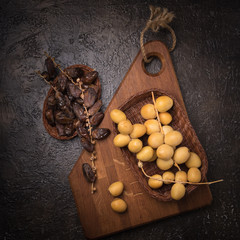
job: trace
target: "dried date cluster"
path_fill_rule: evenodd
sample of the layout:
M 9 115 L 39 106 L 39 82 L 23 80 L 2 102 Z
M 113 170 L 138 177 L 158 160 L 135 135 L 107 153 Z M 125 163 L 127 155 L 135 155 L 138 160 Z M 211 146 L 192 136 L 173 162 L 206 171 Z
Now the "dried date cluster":
M 100 97 L 100 85 L 95 83 L 98 76 L 98 72 L 94 71 L 84 74 L 84 70 L 78 67 L 74 68 L 69 68 L 59 74 L 50 56 L 44 61 L 48 71 L 45 71 L 41 74 L 44 79 L 50 83 L 54 90 L 47 100 L 47 108 L 45 114 L 46 119 L 51 126 L 56 127 L 59 136 L 72 136 L 76 130 L 81 140 L 82 146 L 89 152 L 94 152 L 94 144 L 93 139 L 101 140 L 105 138 L 110 134 L 110 130 L 105 128 L 96 128 L 100 124 L 104 117 L 104 113 L 100 111 L 102 104 Z
M 45 63 L 47 70 L 41 73 L 37 72 L 52 88 L 54 90 L 47 100 L 47 107 L 45 112 L 45 116 L 48 124 L 56 128 L 59 136 L 71 137 L 76 131 L 80 139 L 81 144 L 88 152 L 92 153 L 90 159 L 92 163 L 92 167 L 88 164 L 83 165 L 83 171 L 86 176 L 91 176 L 85 172 L 91 172 L 92 193 L 97 189 L 93 187 L 96 177 L 96 168 L 94 163 L 97 158 L 95 148 L 95 140 L 101 140 L 105 138 L 110 134 L 110 130 L 106 128 L 98 128 L 98 126 L 104 118 L 104 114 L 101 110 L 102 102 L 100 98 L 101 92 L 100 84 L 98 80 L 98 71 L 87 71 L 79 67 L 72 67 L 62 70 L 59 65 L 58 66 L 53 58 L 46 54 L 47 56 Z

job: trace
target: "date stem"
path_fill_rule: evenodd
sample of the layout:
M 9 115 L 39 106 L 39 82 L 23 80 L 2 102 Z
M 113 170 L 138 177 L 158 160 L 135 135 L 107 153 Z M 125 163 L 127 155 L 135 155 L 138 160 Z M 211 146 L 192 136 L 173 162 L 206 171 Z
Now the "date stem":
M 155 93 L 151 92 L 152 96 L 152 100 L 153 100 L 154 107 L 156 114 L 159 126 L 162 134 L 164 134 L 162 126 L 160 120 L 157 108 L 156 107 L 156 103 L 155 99 L 154 94 Z
M 218 180 L 210 182 L 197 182 L 199 183 L 191 182 L 176 181 L 174 180 L 167 180 L 168 182 L 173 183 L 191 184 L 192 185 L 210 185 L 216 183 L 218 183 L 223 181 L 225 180 L 222 179 Z M 166 181 L 166 180 L 155 178 L 151 176 L 146 173 L 143 167 L 143 164 L 139 159 L 138 166 L 142 171 L 144 175 L 148 178 L 163 182 Z

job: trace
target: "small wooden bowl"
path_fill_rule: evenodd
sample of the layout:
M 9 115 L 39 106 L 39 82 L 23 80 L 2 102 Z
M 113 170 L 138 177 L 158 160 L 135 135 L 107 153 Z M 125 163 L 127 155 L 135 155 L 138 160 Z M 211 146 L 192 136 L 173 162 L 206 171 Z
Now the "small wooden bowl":
M 177 130 L 181 132 L 183 136 L 183 142 L 177 147 L 181 146 L 185 146 L 189 148 L 193 152 L 199 155 L 202 162 L 202 165 L 200 169 L 201 173 L 202 181 L 206 181 L 206 175 L 208 167 L 208 163 L 206 154 L 198 139 L 196 134 L 185 112 L 175 98 L 164 92 L 159 89 L 154 89 L 145 91 L 138 94 L 129 99 L 119 108 L 125 113 L 127 117 L 133 124 L 138 123 L 144 123 L 145 120 L 141 117 L 140 111 L 143 105 L 149 103 L 153 104 L 151 92 L 152 90 L 154 93 L 155 99 L 162 95 L 166 95 L 172 98 L 174 102 L 173 107 L 168 112 L 173 116 L 173 120 L 170 124 L 174 130 Z M 127 147 L 123 147 L 125 148 L 121 148 L 122 152 L 126 159 L 129 163 L 134 173 L 138 180 L 145 190 L 147 192 L 153 197 L 161 201 L 168 201 L 172 200 L 170 192 L 172 184 L 166 185 L 165 183 L 159 190 L 154 190 L 148 186 L 148 178 L 145 177 L 141 170 L 138 166 L 138 161 L 135 155 L 129 151 Z M 159 174 L 162 175 L 164 171 L 160 170 L 157 166 L 155 162 L 144 162 L 143 164 L 145 172 L 149 175 Z M 200 185 L 194 185 L 186 184 L 186 194 L 188 194 L 197 188 Z M 185 164 L 180 164 L 181 170 L 187 171 Z M 176 172 L 179 170 L 174 166 L 168 171 Z M 117 134 L 117 127 L 115 123 L 115 134 Z
M 42 118 L 43 116 L 43 123 L 45 128 L 50 135 L 55 138 L 61 140 L 69 140 L 77 136 L 77 132 L 75 131 L 72 136 L 60 136 L 57 131 L 57 129 L 55 126 L 51 126 L 48 122 L 45 115 L 47 108 L 47 101 L 49 96 L 54 94 L 56 92 L 51 88 L 50 88 L 44 102 L 43 107 L 43 113 Z M 84 71 L 84 75 L 85 74 L 89 72 L 94 71 L 93 69 L 85 65 L 78 64 L 67 67 L 67 68 L 63 70 L 74 68 L 80 68 Z M 102 97 L 101 96 L 101 86 L 100 82 L 99 77 L 95 80 L 95 84 L 99 87 L 98 98 Z M 58 75 L 54 81 L 55 84 L 58 80 Z

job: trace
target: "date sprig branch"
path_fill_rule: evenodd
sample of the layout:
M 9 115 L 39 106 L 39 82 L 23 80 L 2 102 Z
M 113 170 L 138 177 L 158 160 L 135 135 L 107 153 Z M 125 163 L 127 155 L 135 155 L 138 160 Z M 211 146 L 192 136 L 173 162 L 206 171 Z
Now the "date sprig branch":
M 195 185 L 210 185 L 216 183 L 223 182 L 224 180 L 222 179 L 210 182 L 187 182 L 181 181 L 169 180 L 168 178 L 167 182 L 174 183 L 190 184 Z M 165 180 L 156 178 L 151 176 L 146 173 L 143 167 L 143 163 L 139 160 L 138 162 L 138 166 L 142 171 L 144 175 L 148 178 L 163 182 L 167 180 Z

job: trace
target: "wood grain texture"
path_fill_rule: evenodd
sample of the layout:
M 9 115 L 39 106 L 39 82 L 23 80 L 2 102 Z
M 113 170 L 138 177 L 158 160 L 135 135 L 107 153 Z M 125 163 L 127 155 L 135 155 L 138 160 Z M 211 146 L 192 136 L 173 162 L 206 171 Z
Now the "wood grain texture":
M 98 157 L 96 163 L 98 178 L 96 183 L 97 191 L 94 195 L 91 194 L 90 185 L 84 178 L 82 171 L 82 164 L 89 161 L 90 153 L 83 151 L 69 176 L 71 186 L 79 214 L 81 223 L 84 229 L 87 238 L 97 238 L 138 226 L 187 211 L 202 207 L 211 203 L 212 199 L 211 193 L 208 186 L 201 186 L 191 194 L 180 201 L 162 202 L 156 200 L 150 197 L 143 189 L 132 173 L 130 167 L 124 158 L 120 149 L 113 146 L 113 140 L 114 136 L 112 133 L 107 139 L 100 141 L 96 144 L 96 148 Z M 176 76 L 168 51 L 165 45 L 157 40 L 146 44 L 145 46 L 147 54 L 157 56 L 161 59 L 162 67 L 158 74 L 152 75 L 147 73 L 144 67 L 141 52 L 139 52 L 130 68 L 106 110 L 104 119 L 100 126 L 109 128 L 113 131 L 113 125 L 111 120 L 109 114 L 112 109 L 117 108 L 127 99 L 141 91 L 154 88 L 160 88 L 176 98 L 186 112 L 184 103 Z M 127 212 L 123 214 L 118 214 L 112 211 L 110 205 L 113 198 L 108 192 L 107 188 L 113 182 L 118 180 L 123 181 L 125 187 L 125 191 L 121 197 L 127 202 L 128 206 Z

